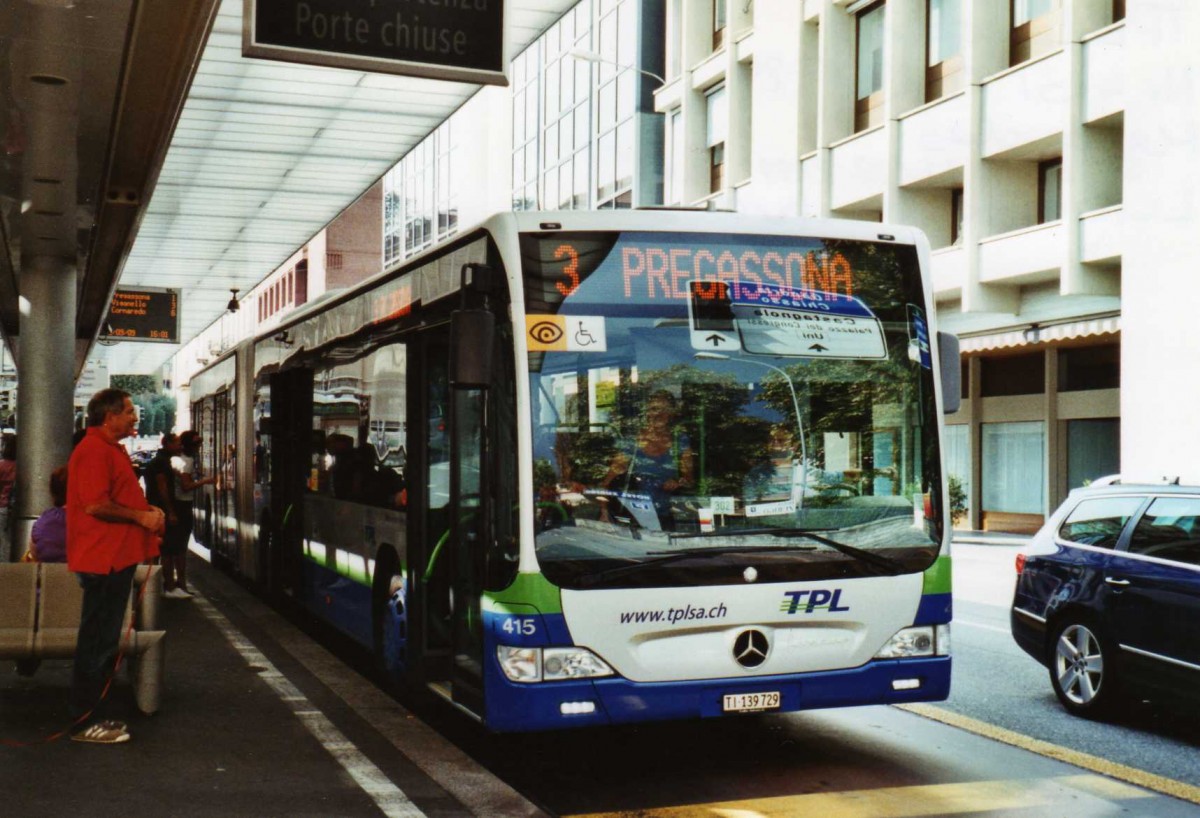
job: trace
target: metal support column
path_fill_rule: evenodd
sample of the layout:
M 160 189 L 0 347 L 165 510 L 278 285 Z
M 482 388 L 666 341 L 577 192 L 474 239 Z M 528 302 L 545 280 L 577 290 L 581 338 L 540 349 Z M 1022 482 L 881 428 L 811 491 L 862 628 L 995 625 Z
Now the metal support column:
M 20 285 L 23 310 L 20 319 L 20 352 L 18 362 L 18 433 L 17 526 L 14 544 L 14 560 L 19 558 L 29 540 L 29 531 L 38 515 L 53 504 L 48 485 L 50 473 L 58 466 L 66 463 L 70 455 L 74 413 L 73 404 L 74 389 L 73 368 L 75 349 L 74 326 L 76 283 L 76 268 L 73 263 L 50 257 L 24 257 Z
M 70 457 L 73 422 L 73 408 L 77 274 L 78 132 L 81 67 L 78 11 L 70 0 L 28 3 L 26 18 L 32 34 L 29 48 L 16 56 L 14 91 L 27 116 L 28 146 L 23 169 L 25 202 L 21 218 L 21 264 L 19 278 L 19 340 L 17 344 L 18 417 L 17 520 L 12 554 L 3 555 L 3 559 L 18 559 L 25 549 L 34 519 L 53 503 L 48 486 L 50 473 Z

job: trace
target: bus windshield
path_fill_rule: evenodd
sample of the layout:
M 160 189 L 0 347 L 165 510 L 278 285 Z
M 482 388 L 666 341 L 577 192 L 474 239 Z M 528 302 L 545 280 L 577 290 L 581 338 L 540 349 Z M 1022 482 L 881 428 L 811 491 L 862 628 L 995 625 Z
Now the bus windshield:
M 869 576 L 924 571 L 937 556 L 943 526 L 933 368 L 917 254 L 913 245 L 801 237 L 707 233 L 593 232 L 524 234 L 521 241 L 530 364 L 538 559 L 545 576 L 563 588 L 626 587 Z

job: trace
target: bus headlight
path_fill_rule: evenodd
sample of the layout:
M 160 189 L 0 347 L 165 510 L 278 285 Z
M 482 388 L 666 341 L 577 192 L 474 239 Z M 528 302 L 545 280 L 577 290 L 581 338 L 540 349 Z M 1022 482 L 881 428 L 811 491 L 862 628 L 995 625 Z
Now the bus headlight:
M 590 678 L 613 675 L 614 671 L 609 665 L 589 650 L 577 647 L 539 648 L 497 646 L 497 656 L 500 666 L 509 680 L 522 683 Z
M 497 656 L 501 667 L 508 678 L 515 682 L 536 682 L 541 680 L 541 648 L 531 648 L 500 646 L 497 649 Z
M 545 680 L 575 679 L 613 675 L 614 671 L 608 664 L 590 651 L 582 648 L 548 648 L 544 650 L 543 667 Z
M 875 655 L 875 659 L 890 659 L 922 657 L 949 654 L 949 626 L 945 625 L 912 627 L 900 630 Z

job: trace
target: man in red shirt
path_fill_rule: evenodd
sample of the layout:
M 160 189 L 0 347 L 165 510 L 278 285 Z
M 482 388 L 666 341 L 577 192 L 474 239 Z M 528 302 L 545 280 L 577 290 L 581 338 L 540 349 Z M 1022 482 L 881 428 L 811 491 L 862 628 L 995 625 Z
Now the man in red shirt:
M 69 462 L 67 497 L 67 561 L 84 591 L 70 697 L 71 717 L 80 722 L 91 712 L 94 719 L 71 736 L 75 740 L 99 743 L 121 743 L 131 738 L 124 722 L 100 719 L 101 700 L 108 677 L 113 671 L 136 565 L 158 555 L 158 541 L 164 529 L 164 512 L 148 504 L 121 440 L 136 433 L 137 413 L 128 393 L 117 389 L 104 389 L 92 396 L 87 408 L 87 434 L 75 448 Z

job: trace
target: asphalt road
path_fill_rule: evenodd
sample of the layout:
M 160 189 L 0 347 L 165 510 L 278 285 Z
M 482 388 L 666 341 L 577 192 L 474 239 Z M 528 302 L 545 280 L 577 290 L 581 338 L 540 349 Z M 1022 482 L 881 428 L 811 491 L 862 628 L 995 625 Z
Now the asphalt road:
M 1112 722 L 1093 722 L 1068 715 L 1057 701 L 1050 684 L 1048 671 L 1018 647 L 1009 633 L 1009 605 L 1015 580 L 1014 559 L 1019 547 L 983 545 L 956 545 L 954 550 L 955 618 L 952 626 L 954 663 L 951 698 L 940 707 L 1037 739 L 1200 787 L 1200 713 L 1148 703 L 1133 703 Z

